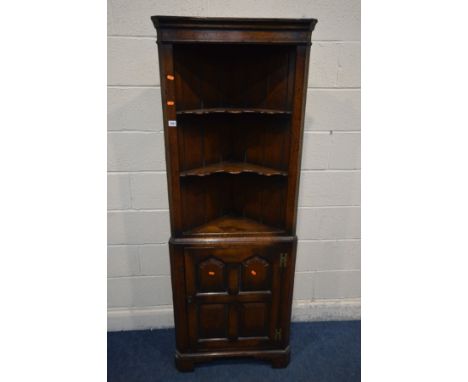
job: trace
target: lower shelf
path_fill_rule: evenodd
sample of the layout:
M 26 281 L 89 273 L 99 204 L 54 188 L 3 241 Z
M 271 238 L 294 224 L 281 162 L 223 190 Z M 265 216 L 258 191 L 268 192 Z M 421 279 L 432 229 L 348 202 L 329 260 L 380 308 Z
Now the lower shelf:
M 278 228 L 272 227 L 248 218 L 232 216 L 227 215 L 211 221 L 184 233 L 190 235 L 216 234 L 221 235 L 231 235 L 276 234 L 284 232 L 284 231 Z

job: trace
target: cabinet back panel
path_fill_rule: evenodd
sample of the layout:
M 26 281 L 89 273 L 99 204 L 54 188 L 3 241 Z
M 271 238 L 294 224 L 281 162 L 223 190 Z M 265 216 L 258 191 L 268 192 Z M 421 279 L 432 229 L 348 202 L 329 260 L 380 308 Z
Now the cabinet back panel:
M 290 116 L 267 115 L 257 116 L 237 114 L 228 116 L 224 115 L 187 116 L 179 117 L 178 123 L 179 149 L 179 160 L 181 172 L 187 170 L 224 161 L 234 161 L 251 163 L 286 171 L 288 167 L 288 161 L 290 145 Z
M 294 61 L 295 46 L 243 45 L 223 45 L 185 44 L 183 45 L 174 45 L 174 55 L 176 104 L 178 110 L 200 109 L 218 107 L 251 107 L 290 110 L 292 103 L 291 89 L 293 77 L 290 67 Z
M 284 228 L 286 191 L 287 181 L 285 177 L 277 176 L 268 177 L 251 174 L 230 175 L 226 174 L 217 174 L 205 177 L 186 177 L 181 180 L 182 196 L 182 215 L 184 231 L 188 231 L 225 215 L 248 218 L 263 224 L 280 229 Z

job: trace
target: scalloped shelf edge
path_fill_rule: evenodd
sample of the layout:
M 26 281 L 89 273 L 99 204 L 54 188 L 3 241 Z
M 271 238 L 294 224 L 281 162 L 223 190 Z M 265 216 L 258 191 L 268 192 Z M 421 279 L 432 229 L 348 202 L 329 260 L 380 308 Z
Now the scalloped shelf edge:
M 222 162 L 181 172 L 180 175 L 182 177 L 192 176 L 196 176 L 200 177 L 207 176 L 219 173 L 225 173 L 233 175 L 237 175 L 243 173 L 252 173 L 264 176 L 288 176 L 287 172 L 263 166 L 241 162 L 238 163 L 234 162 Z
M 220 114 L 256 114 L 279 115 L 290 115 L 292 111 L 284 110 L 269 109 L 251 108 L 208 108 L 204 109 L 181 110 L 176 112 L 176 115 L 197 115 Z

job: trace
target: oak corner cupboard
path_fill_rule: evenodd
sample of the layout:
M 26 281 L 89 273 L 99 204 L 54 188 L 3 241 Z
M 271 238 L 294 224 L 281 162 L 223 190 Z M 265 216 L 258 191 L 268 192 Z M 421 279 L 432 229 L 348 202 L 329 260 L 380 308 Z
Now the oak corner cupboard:
M 253 357 L 271 362 L 273 367 L 287 367 L 290 358 L 289 335 L 297 237 L 295 231 L 301 148 L 311 35 L 317 19 L 250 19 L 153 16 L 152 21 L 157 30 L 171 227 L 169 244 L 176 339 L 176 367 L 182 371 L 191 371 L 196 363 L 223 357 Z

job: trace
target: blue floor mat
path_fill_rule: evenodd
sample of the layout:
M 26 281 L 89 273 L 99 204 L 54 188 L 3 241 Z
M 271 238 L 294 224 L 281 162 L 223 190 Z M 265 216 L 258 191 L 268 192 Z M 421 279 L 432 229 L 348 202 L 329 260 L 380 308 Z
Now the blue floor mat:
M 270 363 L 251 359 L 218 360 L 208 363 L 197 364 L 193 373 L 181 373 L 176 370 L 174 364 L 175 339 L 173 329 L 114 332 L 108 332 L 108 382 L 183 381 L 201 381 L 218 382 L 238 381 L 247 382 L 273 381 L 290 382 L 343 382 L 360 381 L 360 321 L 340 321 L 336 322 L 319 322 L 293 323 L 291 327 L 291 362 L 286 369 L 273 369 Z

